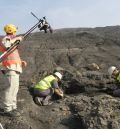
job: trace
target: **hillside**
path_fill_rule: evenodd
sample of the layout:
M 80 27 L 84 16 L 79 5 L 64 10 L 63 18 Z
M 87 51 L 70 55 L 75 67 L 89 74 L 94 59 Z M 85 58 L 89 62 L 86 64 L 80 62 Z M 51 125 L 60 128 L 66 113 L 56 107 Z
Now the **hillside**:
M 32 33 L 19 47 L 21 57 L 26 60 L 28 64 L 20 78 L 20 87 L 18 97 L 18 108 L 21 112 L 21 116 L 17 118 L 12 118 L 4 116 L 0 116 L 0 121 L 5 129 L 120 129 L 120 98 L 112 96 L 112 91 L 118 88 L 114 82 L 108 75 L 107 70 L 109 66 L 114 65 L 120 68 L 120 26 L 107 26 L 109 27 L 85 28 L 70 28 L 54 30 L 53 34 L 48 33 L 46 34 L 40 32 Z M 59 100 L 54 100 L 53 104 L 49 106 L 39 106 L 35 105 L 29 92 L 27 88 L 34 84 L 43 76 L 56 70 L 62 70 L 63 76 L 62 86 L 64 87 L 65 97 Z M 0 91 L 3 91 L 6 80 L 0 72 Z M 89 68 L 91 63 L 96 63 L 101 68 L 98 70 Z

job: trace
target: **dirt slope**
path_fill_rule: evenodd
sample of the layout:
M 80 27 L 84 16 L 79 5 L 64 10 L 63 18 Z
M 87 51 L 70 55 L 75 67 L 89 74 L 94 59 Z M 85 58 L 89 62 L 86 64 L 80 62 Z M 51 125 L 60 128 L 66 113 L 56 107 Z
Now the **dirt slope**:
M 21 56 L 23 59 L 27 61 L 28 65 L 24 70 L 24 72 L 21 76 L 20 81 L 20 88 L 18 96 L 18 108 L 22 115 L 17 118 L 11 118 L 4 116 L 0 116 L 0 121 L 3 125 L 5 129 L 120 129 L 120 98 L 114 97 L 112 95 L 112 91 L 117 88 L 116 84 L 113 81 L 107 74 L 107 70 L 109 66 L 114 65 L 120 68 L 119 62 L 120 62 L 120 26 L 110 26 L 112 27 L 98 28 L 85 28 L 67 29 L 55 30 L 53 34 L 35 33 L 31 34 L 26 41 L 22 42 L 19 48 Z M 65 69 L 62 71 L 64 75 L 62 84 L 60 84 L 64 87 L 65 97 L 61 100 L 54 100 L 54 104 L 48 106 L 40 107 L 34 104 L 32 97 L 28 91 L 28 87 L 35 83 L 43 76 L 54 71 L 55 69 L 59 69 L 61 68 Z M 1 73 L 0 75 L 0 90 L 3 91 L 6 80 Z M 94 69 L 90 69 L 89 67 L 91 63 L 96 63 L 101 69 L 96 71 Z

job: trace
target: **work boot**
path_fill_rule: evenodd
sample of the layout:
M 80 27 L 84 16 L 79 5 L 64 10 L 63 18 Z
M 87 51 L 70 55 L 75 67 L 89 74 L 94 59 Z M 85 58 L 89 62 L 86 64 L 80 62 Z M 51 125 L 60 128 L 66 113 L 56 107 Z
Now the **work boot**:
M 20 112 L 19 112 L 16 110 L 8 111 L 8 112 L 3 110 L 3 111 L 0 112 L 0 114 L 4 116 L 15 117 L 19 117 L 21 115 Z
M 52 105 L 53 102 L 43 101 L 42 104 L 44 106 L 48 105 Z
M 51 101 L 50 103 L 51 95 L 47 95 L 49 96 L 46 96 L 42 102 L 43 106 L 50 105 L 53 103 Z
M 39 97 L 35 97 L 34 100 L 37 105 L 42 106 L 42 102 L 43 98 Z

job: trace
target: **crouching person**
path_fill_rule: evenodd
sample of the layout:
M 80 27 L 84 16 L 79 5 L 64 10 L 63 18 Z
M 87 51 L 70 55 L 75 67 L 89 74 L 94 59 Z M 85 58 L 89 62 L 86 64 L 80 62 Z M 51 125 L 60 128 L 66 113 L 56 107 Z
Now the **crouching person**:
M 120 72 L 115 66 L 111 66 L 108 70 L 109 75 L 113 78 L 114 78 L 115 81 L 119 83 L 120 83 Z M 114 96 L 120 97 L 120 89 L 116 89 L 118 90 L 114 90 L 113 93 Z
M 58 82 L 61 81 L 62 77 L 62 74 L 58 72 L 56 72 L 52 75 L 49 75 L 38 82 L 33 88 L 33 96 L 34 102 L 38 105 L 44 105 L 42 106 L 46 105 L 50 105 L 49 99 L 50 100 L 54 93 L 61 97 L 63 97 L 63 92 L 58 85 Z

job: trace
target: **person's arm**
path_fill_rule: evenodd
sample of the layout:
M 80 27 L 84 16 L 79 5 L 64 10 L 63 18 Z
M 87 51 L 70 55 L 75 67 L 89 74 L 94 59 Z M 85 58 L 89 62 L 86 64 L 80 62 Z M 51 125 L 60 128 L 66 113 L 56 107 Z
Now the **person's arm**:
M 62 97 L 63 97 L 63 91 L 59 88 L 55 88 L 54 91 L 56 94 Z
M 54 93 L 62 97 L 63 97 L 63 91 L 59 88 L 57 80 L 53 80 L 52 85 L 53 90 L 54 88 Z
M 11 38 L 11 42 L 10 40 L 11 44 L 15 43 L 17 40 L 20 41 L 24 40 L 23 39 L 23 37 L 21 36 L 17 36 L 19 37 L 16 37 L 12 39 Z

